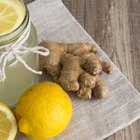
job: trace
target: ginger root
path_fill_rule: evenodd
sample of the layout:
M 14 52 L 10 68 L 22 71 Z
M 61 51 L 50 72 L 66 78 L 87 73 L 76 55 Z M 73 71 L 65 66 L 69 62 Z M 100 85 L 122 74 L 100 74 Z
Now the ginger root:
M 84 99 L 89 99 L 94 95 L 95 97 L 100 99 L 108 97 L 109 91 L 108 89 L 100 78 L 99 76 L 102 71 L 103 71 L 108 74 L 110 74 L 112 70 L 112 65 L 106 62 L 99 60 L 96 55 L 99 51 L 99 49 L 92 44 L 84 43 L 75 43 L 71 44 L 59 43 L 47 41 L 44 41 L 39 44 L 49 49 L 50 50 L 50 54 L 46 57 L 42 56 L 40 56 L 40 65 L 42 70 L 46 73 L 50 75 L 54 81 L 60 84 L 65 90 L 74 92 L 80 97 Z

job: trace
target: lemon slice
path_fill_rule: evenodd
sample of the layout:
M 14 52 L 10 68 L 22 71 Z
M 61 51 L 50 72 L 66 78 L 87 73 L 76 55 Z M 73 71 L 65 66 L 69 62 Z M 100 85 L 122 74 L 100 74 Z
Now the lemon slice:
M 24 18 L 25 14 L 25 10 L 22 4 L 17 0 L 0 0 L 0 36 L 7 34 L 11 32 L 17 28 L 22 22 Z
M 4 105 L 0 103 L 0 140 L 14 140 L 15 137 L 17 132 L 17 127 L 16 120 L 13 114 L 10 110 L 11 109 L 9 109 Z

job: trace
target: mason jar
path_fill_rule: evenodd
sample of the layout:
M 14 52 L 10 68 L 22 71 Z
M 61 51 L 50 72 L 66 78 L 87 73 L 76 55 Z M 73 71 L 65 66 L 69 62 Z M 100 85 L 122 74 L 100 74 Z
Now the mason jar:
M 15 58 L 9 58 L 7 64 L 5 68 L 6 79 L 4 81 L 0 81 L 0 102 L 4 103 L 10 107 L 13 108 L 16 104 L 23 92 L 32 85 L 38 82 L 39 80 L 39 75 L 33 73 L 27 69 L 25 67 L 22 63 L 18 62 Z M 23 33 L 26 29 L 28 24 L 29 24 L 30 20 L 29 12 L 26 6 L 22 3 L 21 3 L 25 10 L 25 16 L 23 21 L 20 26 L 13 31 L 5 35 L 1 36 L 0 37 L 0 47 L 16 41 Z M 21 56 L 22 58 L 26 63 L 28 65 L 33 69 L 36 70 L 38 70 L 39 64 L 38 56 L 37 54 L 28 52 L 29 53 L 26 53 Z M 30 33 L 27 39 L 24 43 L 23 46 L 30 48 L 31 48 L 38 45 L 37 36 L 36 30 L 35 29 L 32 23 L 31 22 L 30 29 Z M 0 53 L 1 55 L 1 51 Z

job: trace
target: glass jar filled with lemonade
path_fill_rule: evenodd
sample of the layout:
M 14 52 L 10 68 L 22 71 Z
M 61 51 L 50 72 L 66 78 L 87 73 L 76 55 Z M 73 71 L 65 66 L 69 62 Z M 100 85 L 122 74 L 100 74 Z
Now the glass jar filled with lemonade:
M 30 86 L 35 83 L 39 81 L 39 75 L 34 73 L 38 70 L 38 56 L 37 54 L 39 50 L 33 49 L 34 47 L 38 45 L 36 31 L 32 23 L 30 23 L 30 18 L 28 10 L 21 0 L 0 0 L 0 102 L 2 102 L 6 104 L 10 107 L 14 107 L 22 93 Z

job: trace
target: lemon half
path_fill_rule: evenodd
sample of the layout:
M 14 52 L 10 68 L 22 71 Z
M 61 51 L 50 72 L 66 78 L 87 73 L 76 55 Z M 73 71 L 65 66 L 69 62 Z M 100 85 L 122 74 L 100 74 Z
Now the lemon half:
M 24 19 L 25 15 L 25 10 L 22 4 L 17 0 L 0 0 L 0 36 L 2 36 L 9 33 L 13 31 L 20 26 L 20 25 Z
M 15 137 L 17 132 L 17 127 L 16 120 L 13 114 L 8 107 L 7 107 L 3 104 L 0 103 L 0 140 L 14 140 Z

